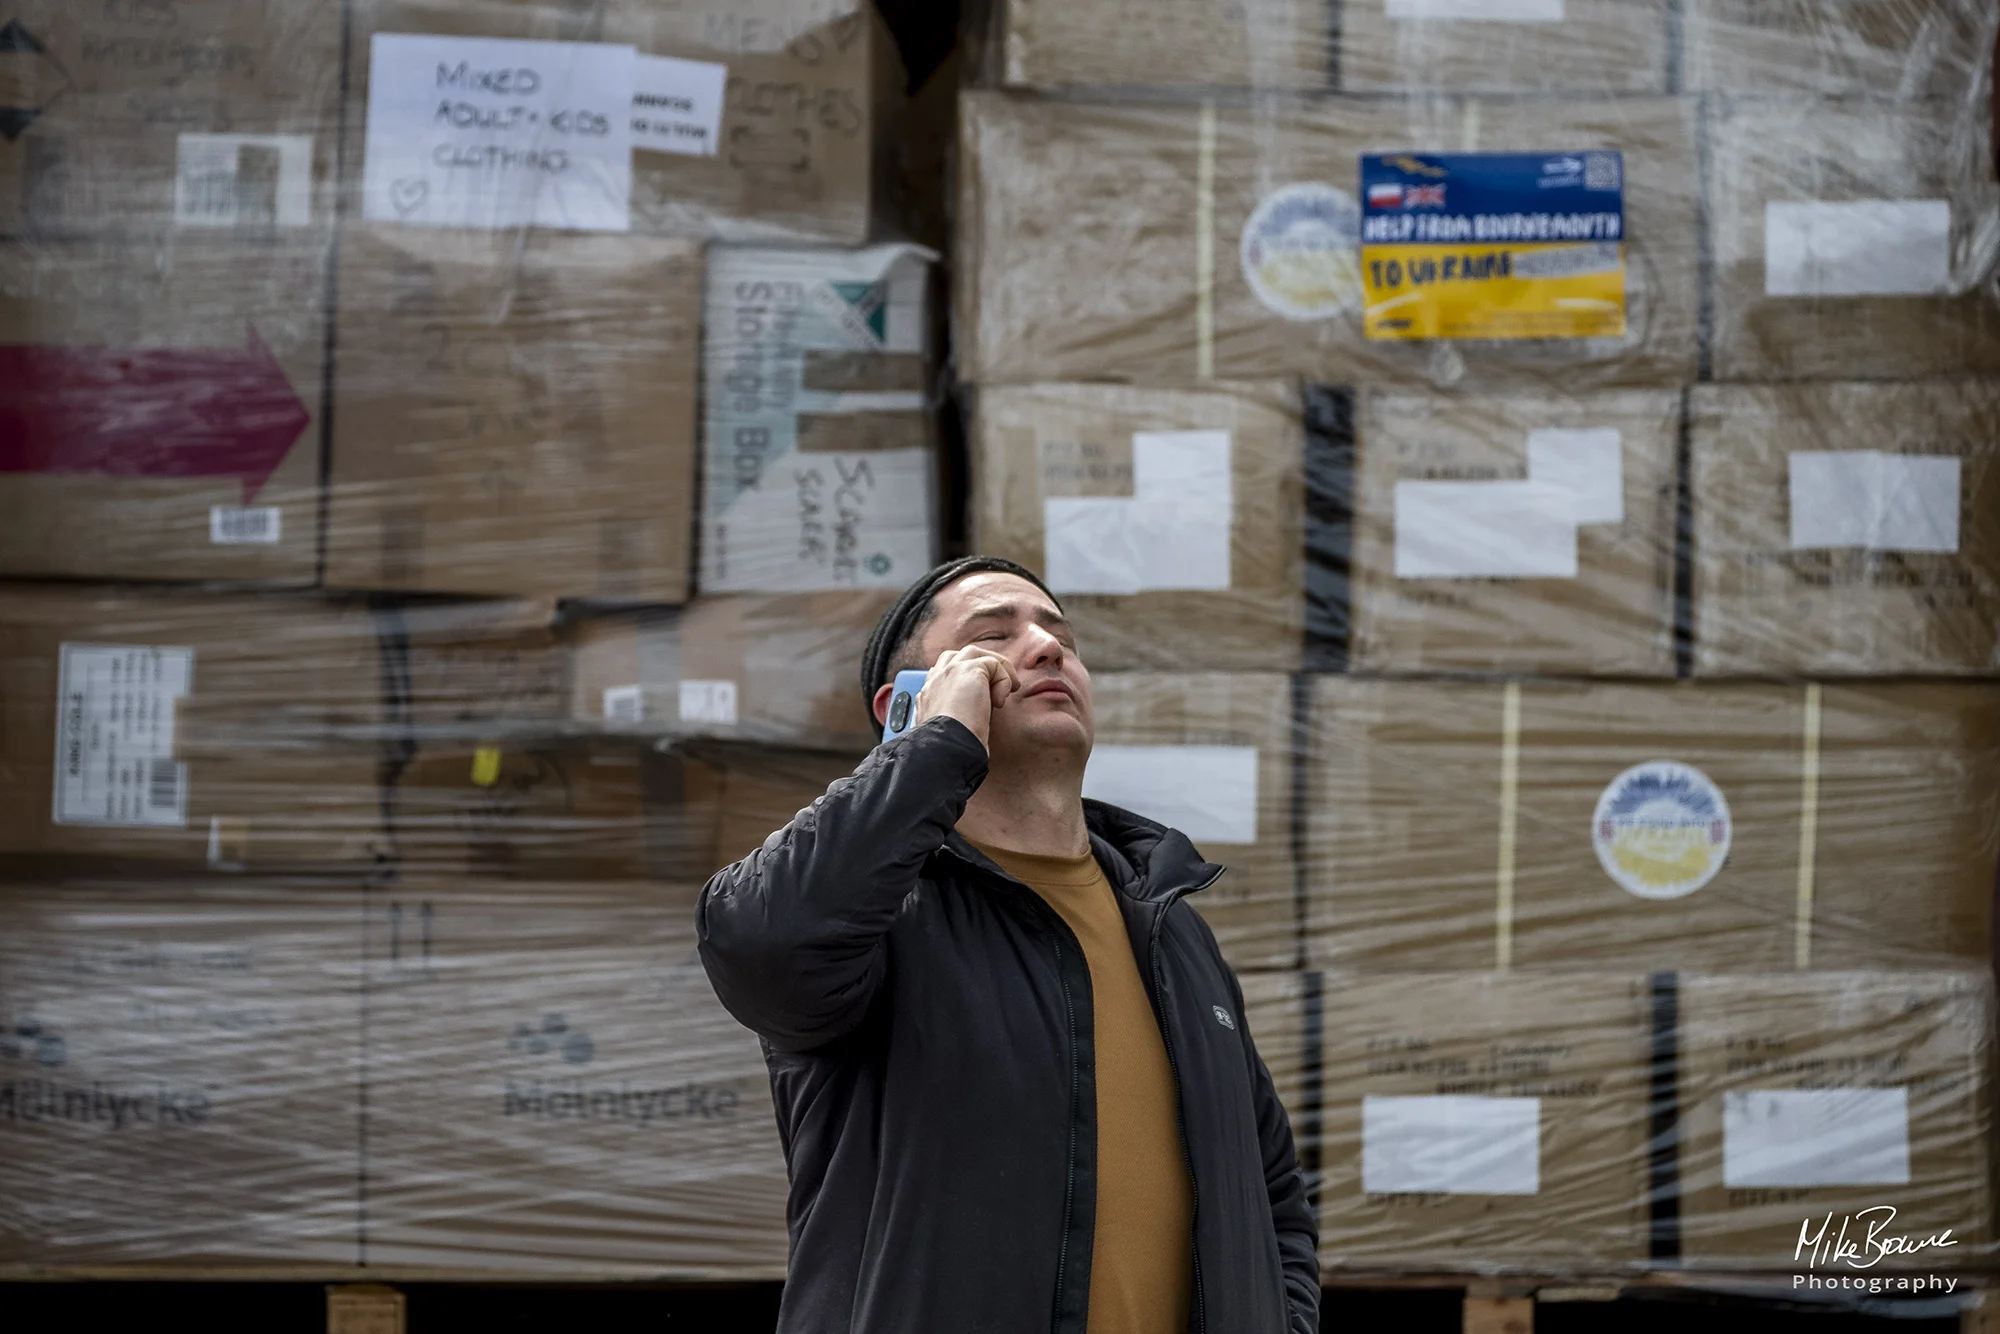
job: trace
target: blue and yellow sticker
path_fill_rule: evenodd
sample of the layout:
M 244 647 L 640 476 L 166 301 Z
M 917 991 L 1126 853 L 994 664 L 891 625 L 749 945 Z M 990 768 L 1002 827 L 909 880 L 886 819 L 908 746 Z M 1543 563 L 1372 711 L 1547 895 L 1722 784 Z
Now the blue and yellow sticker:
M 1376 154 L 1360 158 L 1361 260 L 1365 334 L 1368 339 L 1494 339 L 1615 337 L 1626 332 L 1624 176 L 1620 152 L 1593 150 L 1551 154 Z

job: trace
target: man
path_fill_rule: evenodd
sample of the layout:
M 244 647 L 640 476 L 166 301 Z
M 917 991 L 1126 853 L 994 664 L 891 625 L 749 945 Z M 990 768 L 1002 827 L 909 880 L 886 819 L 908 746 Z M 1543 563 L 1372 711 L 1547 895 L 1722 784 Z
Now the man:
M 1249 1037 L 1240 989 L 1200 916 L 1182 899 L 1219 877 L 1182 834 L 1080 795 L 1092 738 L 1091 683 L 1059 604 L 1027 569 L 995 558 L 967 558 L 932 570 L 883 616 L 863 661 L 863 692 L 880 726 L 898 669 L 929 668 L 913 726 L 704 889 L 698 923 L 703 961 L 724 1005 L 763 1038 L 790 1172 L 791 1269 L 779 1323 L 780 1334 L 1183 1334 L 1307 1334 L 1318 1329 L 1316 1231 L 1284 1113 Z

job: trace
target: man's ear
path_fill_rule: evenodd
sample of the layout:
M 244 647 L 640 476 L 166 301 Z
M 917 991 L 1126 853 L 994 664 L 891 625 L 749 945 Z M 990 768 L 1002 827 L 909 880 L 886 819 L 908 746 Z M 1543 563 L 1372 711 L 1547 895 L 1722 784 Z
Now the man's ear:
M 875 694 L 872 706 L 874 715 L 878 726 L 886 726 L 889 707 L 894 694 L 894 682 L 881 685 Z

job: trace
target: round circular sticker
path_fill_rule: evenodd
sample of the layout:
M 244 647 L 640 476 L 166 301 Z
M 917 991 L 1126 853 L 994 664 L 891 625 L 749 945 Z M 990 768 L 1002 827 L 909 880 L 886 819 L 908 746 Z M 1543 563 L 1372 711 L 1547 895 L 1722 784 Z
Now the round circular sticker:
M 1705 886 L 1723 866 L 1730 848 L 1732 831 L 1730 811 L 1721 790 L 1700 770 L 1677 761 L 1657 760 L 1628 768 L 1609 784 L 1597 801 L 1592 839 L 1601 864 L 1615 882 L 1635 896 L 1658 900 L 1680 898 Z
M 1362 284 L 1358 254 L 1361 210 L 1353 196 L 1326 184 L 1307 182 L 1284 185 L 1261 200 L 1245 225 L 1240 246 L 1241 265 L 1247 282 L 1260 302 L 1279 315 L 1298 321 L 1322 320 L 1362 305 Z

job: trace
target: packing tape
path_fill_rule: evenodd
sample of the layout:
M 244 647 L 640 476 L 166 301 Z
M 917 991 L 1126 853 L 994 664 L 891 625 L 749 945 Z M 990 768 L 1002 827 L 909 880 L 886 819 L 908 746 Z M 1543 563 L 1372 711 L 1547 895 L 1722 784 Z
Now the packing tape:
M 499 747 L 481 746 L 475 749 L 469 778 L 474 785 L 482 788 L 495 786 L 500 778 L 503 756 Z
M 1802 728 L 1800 833 L 1795 925 L 1794 966 L 1801 971 L 1810 968 L 1816 868 L 1816 852 L 1822 719 L 1822 686 L 1816 682 L 1805 686 Z
M 1518 682 L 1507 682 L 1503 694 L 1499 827 L 1496 872 L 1496 969 L 1506 972 L 1511 966 L 1518 791 L 1521 694 Z
M 1214 378 L 1214 335 L 1215 227 L 1214 184 L 1217 125 L 1215 104 L 1205 100 L 1200 107 L 1197 131 L 1195 297 L 1197 379 L 1205 382 Z

